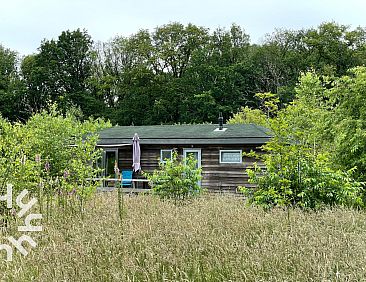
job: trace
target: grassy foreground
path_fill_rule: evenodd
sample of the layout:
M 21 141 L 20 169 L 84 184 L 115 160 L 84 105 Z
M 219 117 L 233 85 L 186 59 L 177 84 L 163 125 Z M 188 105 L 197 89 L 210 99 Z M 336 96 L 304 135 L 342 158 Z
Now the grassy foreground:
M 255 208 L 246 208 L 241 199 L 225 196 L 207 197 L 196 200 L 186 206 L 176 206 L 169 202 L 163 202 L 150 196 L 139 196 L 125 197 L 126 214 L 122 225 L 118 217 L 116 197 L 114 193 L 96 194 L 83 217 L 54 216 L 47 223 L 44 219 L 43 225 L 45 229 L 36 239 L 38 246 L 30 251 L 29 255 L 25 257 L 16 254 L 13 262 L 1 262 L 0 279 L 7 281 L 228 281 L 360 281 L 366 280 L 366 213 L 349 210 L 336 209 L 313 213 L 306 213 L 296 210 L 291 212 L 289 222 L 286 212 L 278 210 L 267 213 Z

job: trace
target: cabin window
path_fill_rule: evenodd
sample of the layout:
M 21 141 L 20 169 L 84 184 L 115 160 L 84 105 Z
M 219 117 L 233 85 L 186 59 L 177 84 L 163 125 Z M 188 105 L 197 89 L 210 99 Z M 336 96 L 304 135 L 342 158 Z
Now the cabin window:
M 226 164 L 233 163 L 242 163 L 242 150 L 220 150 L 220 163 L 228 163 Z
M 160 156 L 160 160 L 162 163 L 166 163 L 166 160 L 169 159 L 171 160 L 172 158 L 172 151 L 174 151 L 170 149 L 166 150 L 168 149 L 162 149 L 161 152 Z

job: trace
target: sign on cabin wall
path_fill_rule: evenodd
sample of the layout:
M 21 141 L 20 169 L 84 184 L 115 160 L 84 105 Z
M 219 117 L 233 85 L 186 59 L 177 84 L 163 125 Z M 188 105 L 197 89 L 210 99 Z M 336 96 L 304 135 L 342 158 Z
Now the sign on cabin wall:
M 229 151 L 229 150 L 227 151 L 220 151 L 220 163 L 241 163 L 242 161 L 242 155 L 241 150 L 235 150 Z

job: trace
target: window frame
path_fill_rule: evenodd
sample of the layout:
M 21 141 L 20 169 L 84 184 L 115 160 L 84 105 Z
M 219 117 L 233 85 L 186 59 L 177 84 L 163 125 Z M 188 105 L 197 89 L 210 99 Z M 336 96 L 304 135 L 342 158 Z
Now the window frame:
M 169 151 L 170 153 L 170 160 L 172 160 L 173 154 L 173 149 L 160 149 L 160 162 L 164 164 L 166 163 L 166 159 L 168 158 L 163 159 L 163 151 Z
M 219 153 L 219 163 L 222 164 L 241 164 L 243 163 L 243 159 L 242 150 L 240 149 L 237 149 L 233 150 L 220 150 Z M 240 162 L 224 162 L 222 159 L 222 153 L 230 153 L 231 151 L 231 153 L 236 152 L 240 154 Z

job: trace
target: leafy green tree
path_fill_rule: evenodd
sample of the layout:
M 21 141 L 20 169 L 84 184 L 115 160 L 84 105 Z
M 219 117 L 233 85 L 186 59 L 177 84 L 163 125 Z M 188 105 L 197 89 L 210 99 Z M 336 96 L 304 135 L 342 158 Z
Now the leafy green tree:
M 331 107 L 331 115 L 329 116 L 328 123 L 330 125 L 331 131 L 326 140 L 329 144 L 328 147 L 332 154 L 334 163 L 340 168 L 349 169 L 356 168 L 356 175 L 361 181 L 365 181 L 366 177 L 366 117 L 365 113 L 366 109 L 366 67 L 359 67 L 350 70 L 349 74 L 335 80 L 332 87 L 325 90 L 325 96 L 328 100 L 329 107 Z
M 237 112 L 242 105 L 250 104 L 255 100 L 253 91 L 251 91 L 253 81 L 251 75 L 251 67 L 248 59 L 249 55 L 249 37 L 241 28 L 236 25 L 232 25 L 230 30 L 220 29 L 215 30 L 210 36 L 208 42 L 201 49 L 197 49 L 192 58 L 192 62 L 183 79 L 183 83 L 188 86 L 184 94 L 181 113 L 184 113 L 181 118 L 188 123 L 191 119 L 198 122 L 216 122 L 217 118 L 218 112 L 222 112 L 225 119 L 231 116 L 232 112 Z M 206 111 L 202 116 L 202 108 Z
M 163 163 L 161 161 L 159 165 L 159 170 L 154 171 L 154 173 L 146 175 L 152 186 L 153 192 L 161 198 L 164 199 L 173 199 L 176 203 L 179 201 L 185 200 L 198 195 L 201 193 L 201 188 L 198 183 L 201 178 L 201 172 L 200 168 L 196 168 L 196 162 L 193 158 L 188 158 L 184 160 L 179 160 L 176 152 L 173 152 L 172 160 L 168 159 Z
M 191 60 L 192 54 L 195 50 L 201 47 L 207 41 L 207 31 L 203 28 L 190 24 L 185 27 L 181 24 L 176 22 L 165 25 L 156 28 L 152 36 L 152 43 L 154 47 L 154 60 L 155 58 L 154 67 L 157 73 L 170 73 L 174 78 L 182 77 Z
M 258 98 L 260 104 L 260 108 L 267 118 L 268 120 L 271 116 L 276 115 L 276 114 L 279 108 L 278 105 L 280 101 L 278 95 L 268 92 L 264 93 L 259 93 L 255 94 L 255 97 Z
M 81 122 L 72 115 L 63 116 L 53 109 L 51 113 L 42 112 L 31 117 L 26 124 L 11 124 L 0 117 L 0 191 L 2 195 L 6 193 L 7 182 L 13 184 L 14 193 L 18 193 L 25 188 L 38 199 L 41 209 L 46 208 L 46 214 L 49 214 L 51 206 L 57 203 L 69 208 L 71 206 L 83 208 L 83 202 L 89 195 L 95 191 L 97 184 L 91 179 L 97 176 L 99 170 L 95 164 L 101 156 L 101 152 L 95 148 L 98 137 L 97 131 L 110 125 L 101 120 L 88 120 Z M 0 202 L 1 215 L 9 215 L 10 211 Z
M 279 109 L 278 105 L 280 101 L 278 95 L 268 92 L 266 93 L 258 93 L 254 95 L 260 103 L 259 109 L 252 109 L 248 107 L 242 107 L 240 112 L 236 113 L 233 117 L 229 119 L 228 123 L 231 124 L 237 124 L 235 123 L 241 124 L 252 123 L 260 125 L 266 127 L 270 126 L 270 118 L 276 116 Z
M 183 96 L 183 100 L 179 108 L 181 113 L 180 118 L 181 121 L 187 123 L 204 123 L 208 121 L 217 122 L 219 108 L 220 108 L 215 99 L 211 90 L 200 93 L 193 95 L 193 97 L 188 96 Z M 192 94 L 194 91 L 192 88 Z
M 103 87 L 99 92 L 105 97 L 110 111 L 115 113 L 110 116 L 112 120 L 120 124 L 142 124 L 173 123 L 182 121 L 182 111 L 181 106 L 186 96 L 189 86 L 183 78 L 191 63 L 194 52 L 204 44 L 207 36 L 207 30 L 190 24 L 186 26 L 178 23 L 173 23 L 158 27 L 151 34 L 144 29 L 127 38 L 117 37 L 108 44 L 98 49 L 95 67 L 98 71 L 97 83 Z
M 366 79 L 366 71 L 364 67 L 358 67 L 350 70 L 348 74 L 339 78 L 335 77 L 318 76 L 313 73 L 307 73 L 302 75 L 299 86 L 296 88 L 297 98 L 294 102 L 294 106 L 287 109 L 288 115 L 291 122 L 302 134 L 301 138 L 321 151 L 329 153 L 332 165 L 335 169 L 348 170 L 354 170 L 354 174 L 360 181 L 364 181 L 366 169 L 364 151 L 366 147 L 364 140 L 365 123 L 364 110 L 366 90 L 364 86 Z
M 244 104 L 252 104 L 255 99 L 251 89 L 255 75 L 251 73 L 251 65 L 246 63 L 248 57 L 249 37 L 238 25 L 232 25 L 230 30 L 218 29 L 211 34 L 207 29 L 190 24 L 186 26 L 178 23 L 172 23 L 158 27 L 151 33 L 145 30 L 141 30 L 137 33 L 129 37 L 118 37 L 105 44 L 98 44 L 94 61 L 94 70 L 93 85 L 98 95 L 103 96 L 108 108 L 106 115 L 119 124 L 148 124 L 167 123 L 216 122 L 218 112 L 222 112 L 227 118 Z
M 275 93 L 279 98 L 278 108 L 283 108 L 294 99 L 296 93 L 295 89 L 300 73 L 313 69 L 317 73 L 335 78 L 346 73 L 348 68 L 364 64 L 366 60 L 365 29 L 359 27 L 353 30 L 348 27 L 331 22 L 321 24 L 318 28 L 295 30 L 278 30 L 267 36 L 261 45 L 250 44 L 249 37 L 240 26 L 233 24 L 229 29 L 219 28 L 213 31 L 191 24 L 185 25 L 175 22 L 159 26 L 154 31 L 142 30 L 128 37 L 117 37 L 106 43 L 98 43 L 94 45 L 86 31 L 64 31 L 57 40 L 46 40 L 42 42 L 38 54 L 27 56 L 23 61 L 21 67 L 22 81 L 15 80 L 11 88 L 3 98 L 5 102 L 18 101 L 2 111 L 5 117 L 14 116 L 4 112 L 19 113 L 18 117 L 25 119 L 33 113 L 48 109 L 55 101 L 63 112 L 72 107 L 79 107 L 85 116 L 103 116 L 112 120 L 112 122 L 126 125 L 135 124 L 187 123 L 216 122 L 218 112 L 222 112 L 226 121 L 244 106 L 258 110 L 262 105 L 254 93 Z
M 279 112 L 277 116 L 271 120 L 270 127 L 274 137 L 262 149 L 268 153 L 259 156 L 266 166 L 264 171 L 257 167 L 248 170 L 248 174 L 252 182 L 258 184 L 254 190 L 243 188 L 243 192 L 249 197 L 249 201 L 267 208 L 275 206 L 298 206 L 308 208 L 316 208 L 327 205 L 364 206 L 364 186 L 354 178 L 359 176 L 360 171 L 348 160 L 358 161 L 361 157 L 352 154 L 354 147 L 360 144 L 359 138 L 357 144 L 352 143 L 352 138 L 340 124 L 344 125 L 345 116 L 340 116 L 340 113 L 351 115 L 358 111 L 348 109 L 344 112 L 341 105 L 348 104 L 350 97 L 342 97 L 346 90 L 355 89 L 360 92 L 360 84 L 365 79 L 361 74 L 365 71 L 357 68 L 353 73 L 360 75 L 356 80 L 351 81 L 346 77 L 336 80 L 333 88 L 325 87 L 329 84 L 326 77 L 320 77 L 313 73 L 307 73 L 302 75 L 300 84 L 296 89 L 297 96 L 293 103 Z M 340 89 L 342 82 L 347 80 L 350 84 Z M 334 142 L 342 137 L 342 143 Z M 350 96 L 356 96 L 353 92 Z M 354 127 L 348 125 L 348 129 Z
M 140 30 L 139 32 L 127 38 L 123 37 L 117 37 L 106 43 L 99 43 L 94 47 L 93 68 L 93 77 L 91 81 L 92 86 L 98 96 L 102 97 L 108 108 L 107 116 L 118 108 L 119 104 L 124 104 L 126 99 L 135 94 L 135 84 L 139 85 L 143 85 L 152 79 L 154 66 L 152 64 L 154 60 L 153 55 L 152 39 L 149 32 L 145 30 Z M 112 115 L 110 117 L 114 120 L 117 118 Z M 124 121 L 118 120 L 117 121 L 126 124 Z M 146 101 L 149 103 L 152 101 Z
M 0 112 L 2 116 L 11 120 L 22 120 L 24 117 L 24 112 L 22 108 L 22 101 L 23 87 L 18 74 L 17 69 L 18 57 L 16 52 L 9 49 L 7 49 L 0 45 Z
M 39 49 L 39 53 L 32 56 L 26 57 L 22 65 L 22 70 L 27 88 L 29 91 L 27 104 L 33 112 L 43 108 L 52 103 L 57 103 L 59 109 L 65 113 L 71 107 L 75 106 L 80 108 L 86 117 L 91 116 L 102 116 L 104 108 L 104 100 L 96 94 L 90 86 L 90 81 L 92 74 L 92 40 L 85 30 L 83 31 L 78 29 L 75 31 L 63 31 L 57 40 L 47 40 L 43 41 Z
M 25 87 L 25 92 L 23 98 L 23 106 L 27 113 L 28 113 L 28 117 L 34 114 L 42 112 L 43 110 L 47 110 L 52 102 L 52 97 L 51 93 L 42 86 L 43 82 L 47 80 L 46 74 L 43 70 L 43 68 L 40 64 L 39 59 L 39 55 L 29 55 L 22 59 L 21 66 L 21 73 Z
M 320 72 L 325 75 L 335 75 L 337 76 L 345 74 L 349 68 L 362 64 L 362 62 L 357 55 L 357 51 L 365 45 L 366 41 L 365 33 L 366 33 L 365 29 L 358 28 L 352 32 L 347 26 L 337 24 L 333 22 L 322 23 L 317 29 L 309 29 L 306 33 L 303 40 L 308 49 L 308 56 L 309 65 Z
M 347 171 L 333 170 L 329 159 L 325 154 L 315 153 L 309 147 L 302 145 L 290 145 L 278 142 L 278 140 L 273 140 L 262 148 L 268 153 L 261 157 L 267 169 L 263 170 L 258 166 L 247 170 L 250 182 L 256 184 L 256 188 L 241 188 L 241 191 L 248 197 L 249 203 L 255 204 L 263 207 L 266 209 L 276 206 L 289 207 L 298 207 L 316 209 L 327 206 L 341 205 L 351 207 L 363 207 L 363 185 L 353 179 L 353 170 Z
M 233 115 L 233 117 L 228 120 L 228 124 L 247 124 L 251 123 L 263 126 L 265 127 L 269 125 L 268 120 L 265 114 L 259 109 L 252 109 L 248 107 L 242 107 L 240 111 L 240 112 L 237 113 Z
M 365 64 L 365 29 L 360 27 L 352 30 L 347 26 L 338 24 L 334 22 L 327 22 L 320 25 L 316 28 L 295 30 L 284 30 L 278 29 L 274 32 L 266 36 L 263 44 L 251 46 L 251 61 L 253 61 L 253 70 L 255 73 L 255 80 L 257 87 L 256 92 L 270 92 L 279 94 L 282 105 L 291 101 L 295 96 L 295 88 L 300 72 L 305 72 L 313 68 L 319 75 L 338 76 L 345 74 L 349 68 Z
M 256 156 L 265 164 L 265 171 L 256 165 L 251 169 L 247 169 L 250 182 L 256 184 L 256 188 L 241 188 L 242 192 L 248 197 L 249 202 L 263 207 L 267 209 L 275 206 L 308 208 L 315 209 L 325 206 L 341 205 L 353 207 L 363 207 L 363 188 L 362 184 L 354 180 L 353 175 L 354 170 L 338 170 L 334 168 L 328 154 L 318 150 L 317 145 L 311 143 L 313 135 L 312 128 L 305 132 L 302 123 L 298 124 L 292 120 L 293 115 L 306 109 L 298 102 L 281 111 L 276 118 L 271 120 L 272 139 L 261 148 L 267 153 Z
M 272 93 L 277 93 L 282 103 L 286 103 L 290 101 L 294 98 L 294 88 L 297 82 L 300 71 L 304 71 L 307 67 L 305 54 L 306 48 L 302 43 L 303 31 L 276 30 L 273 34 L 267 35 L 263 44 L 251 46 L 250 59 L 252 67 L 251 68 L 255 88 L 253 90 L 259 93 L 271 92 Z

